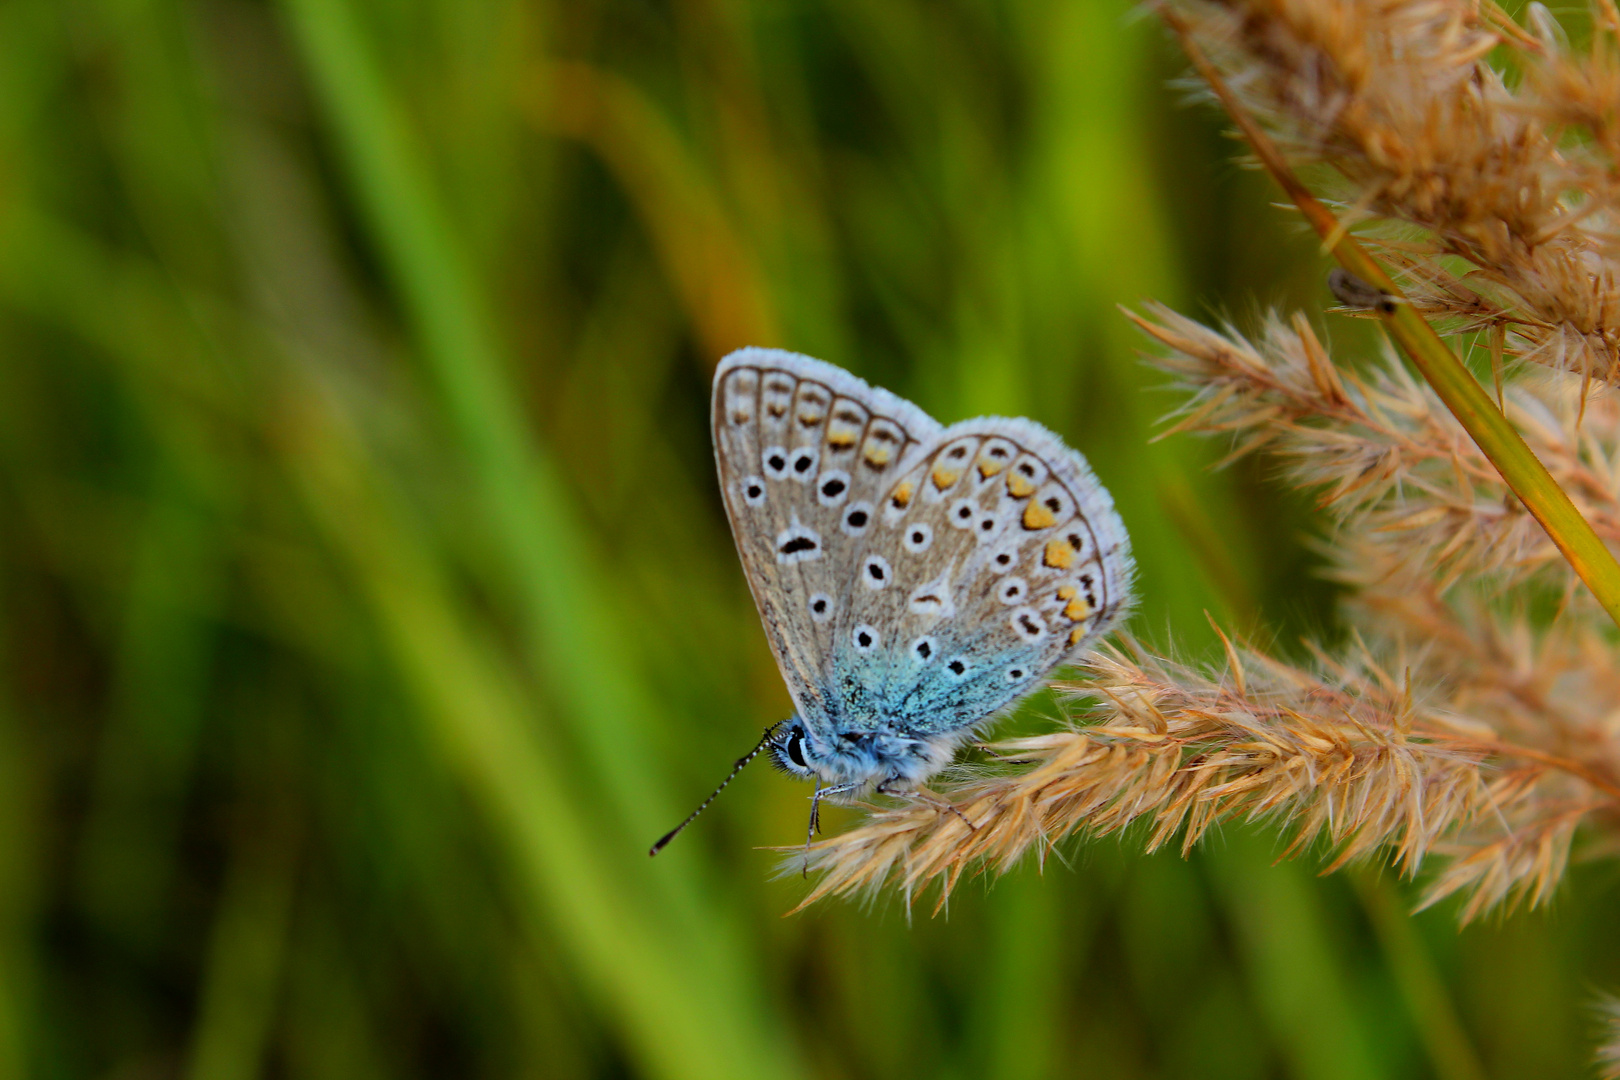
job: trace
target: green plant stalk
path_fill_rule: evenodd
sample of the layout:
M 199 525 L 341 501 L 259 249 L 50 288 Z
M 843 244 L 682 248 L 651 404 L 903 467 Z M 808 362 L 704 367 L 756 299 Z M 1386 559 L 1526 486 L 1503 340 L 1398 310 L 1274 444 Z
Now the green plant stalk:
M 1430 1064 L 1438 1080 L 1487 1080 L 1487 1075 L 1451 998 L 1451 994 L 1392 883 L 1365 869 L 1348 875 L 1376 936 L 1389 970 L 1405 1001 L 1414 1027 L 1429 1056 Z
M 1380 264 L 1347 233 L 1333 213 L 1308 191 L 1274 145 L 1233 94 L 1178 15 L 1161 4 L 1158 13 L 1176 35 L 1186 54 L 1234 119 L 1261 162 L 1322 237 L 1342 267 L 1397 301 L 1384 320 L 1395 340 L 1548 535 L 1616 623 L 1620 626 L 1620 564 L 1484 389 L 1411 304 Z
M 320 104 L 356 190 L 361 210 L 414 329 L 424 362 L 438 381 L 448 415 L 467 452 L 473 480 L 481 489 L 495 540 L 503 543 L 533 636 L 546 688 L 556 693 L 574 720 L 573 731 L 592 763 L 608 816 L 637 839 L 612 834 L 613 852 L 599 859 L 637 862 L 635 884 L 647 894 L 634 946 L 581 954 L 619 1014 L 646 1071 L 670 1077 L 688 1076 L 701 1051 L 682 1055 L 672 1029 L 677 1012 L 686 1017 L 693 1037 L 726 1048 L 735 1075 L 797 1077 L 805 1071 L 762 1007 L 762 975 L 735 925 L 719 913 L 725 903 L 694 858 L 644 870 L 643 843 L 676 819 L 640 736 L 662 713 L 659 703 L 623 657 L 629 634 L 615 619 L 611 597 L 596 585 L 609 576 L 594 570 L 589 541 L 553 460 L 530 438 L 485 314 L 475 279 L 402 113 L 370 49 L 353 3 L 287 0 L 285 8 Z M 539 900 L 574 902 L 580 898 L 577 873 L 535 874 Z M 665 1000 L 650 992 L 645 972 L 653 966 L 686 975 L 689 986 L 672 977 Z M 579 934 L 583 904 L 558 904 L 560 934 Z M 491 807 L 504 815 L 522 814 L 502 787 L 486 784 Z
M 666 1080 L 697 1080 L 716 1075 L 801 1080 L 805 1072 L 748 1006 L 746 974 L 720 965 L 685 941 L 674 941 L 656 898 L 629 888 L 600 852 L 605 828 L 569 791 L 567 768 L 533 742 L 524 719 L 533 713 L 520 682 L 456 610 L 448 583 L 386 492 L 378 489 L 354 428 L 311 387 L 296 396 L 303 403 L 278 434 L 321 527 L 353 566 L 422 708 L 422 717 L 451 764 L 468 777 L 496 823 L 514 841 L 513 861 L 586 982 L 619 1017 L 641 1073 Z M 622 861 L 645 865 L 637 848 Z

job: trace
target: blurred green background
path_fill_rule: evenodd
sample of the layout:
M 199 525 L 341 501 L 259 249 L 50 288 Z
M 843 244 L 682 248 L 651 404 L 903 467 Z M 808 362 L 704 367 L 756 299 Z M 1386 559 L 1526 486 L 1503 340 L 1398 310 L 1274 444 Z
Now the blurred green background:
M 1203 612 L 1287 650 L 1302 633 L 1333 635 L 1332 597 L 1311 571 L 1309 502 L 1272 485 L 1263 463 L 1210 473 L 1220 448 L 1180 438 L 1149 446 L 1155 418 L 1173 405 L 1114 305 L 1159 298 L 1197 315 L 1322 302 L 1322 265 L 1262 180 L 1235 167 L 1218 118 L 1170 85 L 1183 68 L 1157 28 L 1119 0 L 572 0 L 4 0 L 0 39 L 0 1078 L 465 1077 L 833 1078 L 972 1077 L 1573 1077 L 1587 1074 L 1594 989 L 1620 986 L 1613 870 L 1578 867 L 1553 911 L 1457 930 L 1447 908 L 1408 920 L 1409 887 L 1368 870 L 1318 880 L 1314 860 L 1275 866 L 1276 837 L 1231 827 L 1191 859 L 1140 856 L 1138 837 L 1069 845 L 1046 868 L 964 885 L 937 919 L 888 897 L 780 918 L 806 888 L 763 849 L 802 836 L 808 790 L 757 765 L 659 860 L 644 852 L 789 705 L 749 601 L 713 482 L 706 418 L 708 376 L 720 354 L 743 343 L 788 346 L 843 364 L 951 421 L 984 412 L 1034 415 L 1082 447 L 1120 503 L 1142 566 L 1138 635 L 1201 656 L 1213 642 Z M 1009 726 L 1050 724 L 1051 702 L 1034 702 Z

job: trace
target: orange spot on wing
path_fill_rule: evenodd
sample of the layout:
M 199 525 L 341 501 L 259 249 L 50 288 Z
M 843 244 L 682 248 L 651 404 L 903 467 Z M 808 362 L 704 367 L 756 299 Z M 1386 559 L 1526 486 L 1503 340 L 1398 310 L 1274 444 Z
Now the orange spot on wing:
M 1036 530 L 1050 527 L 1056 523 L 1056 518 L 1052 511 L 1040 503 L 1034 501 L 1026 507 L 1022 517 L 1022 523 L 1025 529 Z
M 1057 569 L 1066 569 L 1072 564 L 1075 554 L 1073 549 L 1066 540 L 1051 540 L 1045 546 L 1044 564 L 1049 567 Z
M 1014 498 L 1025 498 L 1034 492 L 1035 486 L 1032 481 L 1015 471 L 1009 474 L 1007 481 L 1007 489 Z
M 1078 645 L 1085 635 L 1085 631 L 1083 627 L 1076 627 L 1071 632 L 1068 639 L 1068 645 L 1071 647 Z
M 902 482 L 894 489 L 891 499 L 892 505 L 897 509 L 904 509 L 909 505 L 914 491 L 914 484 L 908 480 Z
M 1078 597 L 1069 601 L 1063 612 L 1066 618 L 1072 621 L 1078 622 L 1088 617 L 1092 612 L 1091 606 L 1082 598 Z
M 944 491 L 956 483 L 960 475 L 958 471 L 953 471 L 942 466 L 936 466 L 932 472 L 932 480 L 938 490 Z
M 994 460 L 986 455 L 981 455 L 976 466 L 982 478 L 987 479 L 1001 472 L 1004 467 L 1003 463 Z

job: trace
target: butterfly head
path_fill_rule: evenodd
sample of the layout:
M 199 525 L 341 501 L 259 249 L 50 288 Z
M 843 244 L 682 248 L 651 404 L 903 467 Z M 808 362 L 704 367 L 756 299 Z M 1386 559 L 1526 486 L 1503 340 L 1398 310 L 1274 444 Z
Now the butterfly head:
M 799 778 L 815 780 L 820 786 L 856 791 L 871 785 L 910 787 L 920 783 L 947 765 L 967 733 L 910 734 L 893 731 L 842 732 L 824 737 L 813 731 L 796 715 L 780 725 L 766 746 L 777 769 Z

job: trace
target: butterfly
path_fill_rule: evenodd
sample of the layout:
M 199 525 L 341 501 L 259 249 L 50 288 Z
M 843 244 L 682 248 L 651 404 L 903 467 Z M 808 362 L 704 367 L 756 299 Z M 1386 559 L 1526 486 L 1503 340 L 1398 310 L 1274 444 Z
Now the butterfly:
M 1128 536 L 1110 497 L 1081 455 L 1029 419 L 978 418 L 943 427 L 915 405 L 826 362 L 778 349 L 744 348 L 724 357 L 713 380 L 712 426 L 719 481 L 743 569 L 796 712 L 771 728 L 702 805 L 651 849 L 654 855 L 707 806 L 739 771 L 763 751 L 788 774 L 816 781 L 809 831 L 813 838 L 821 800 L 865 793 L 914 796 L 976 733 L 1039 687 L 1055 667 L 1077 659 L 1129 609 L 1134 571 Z

